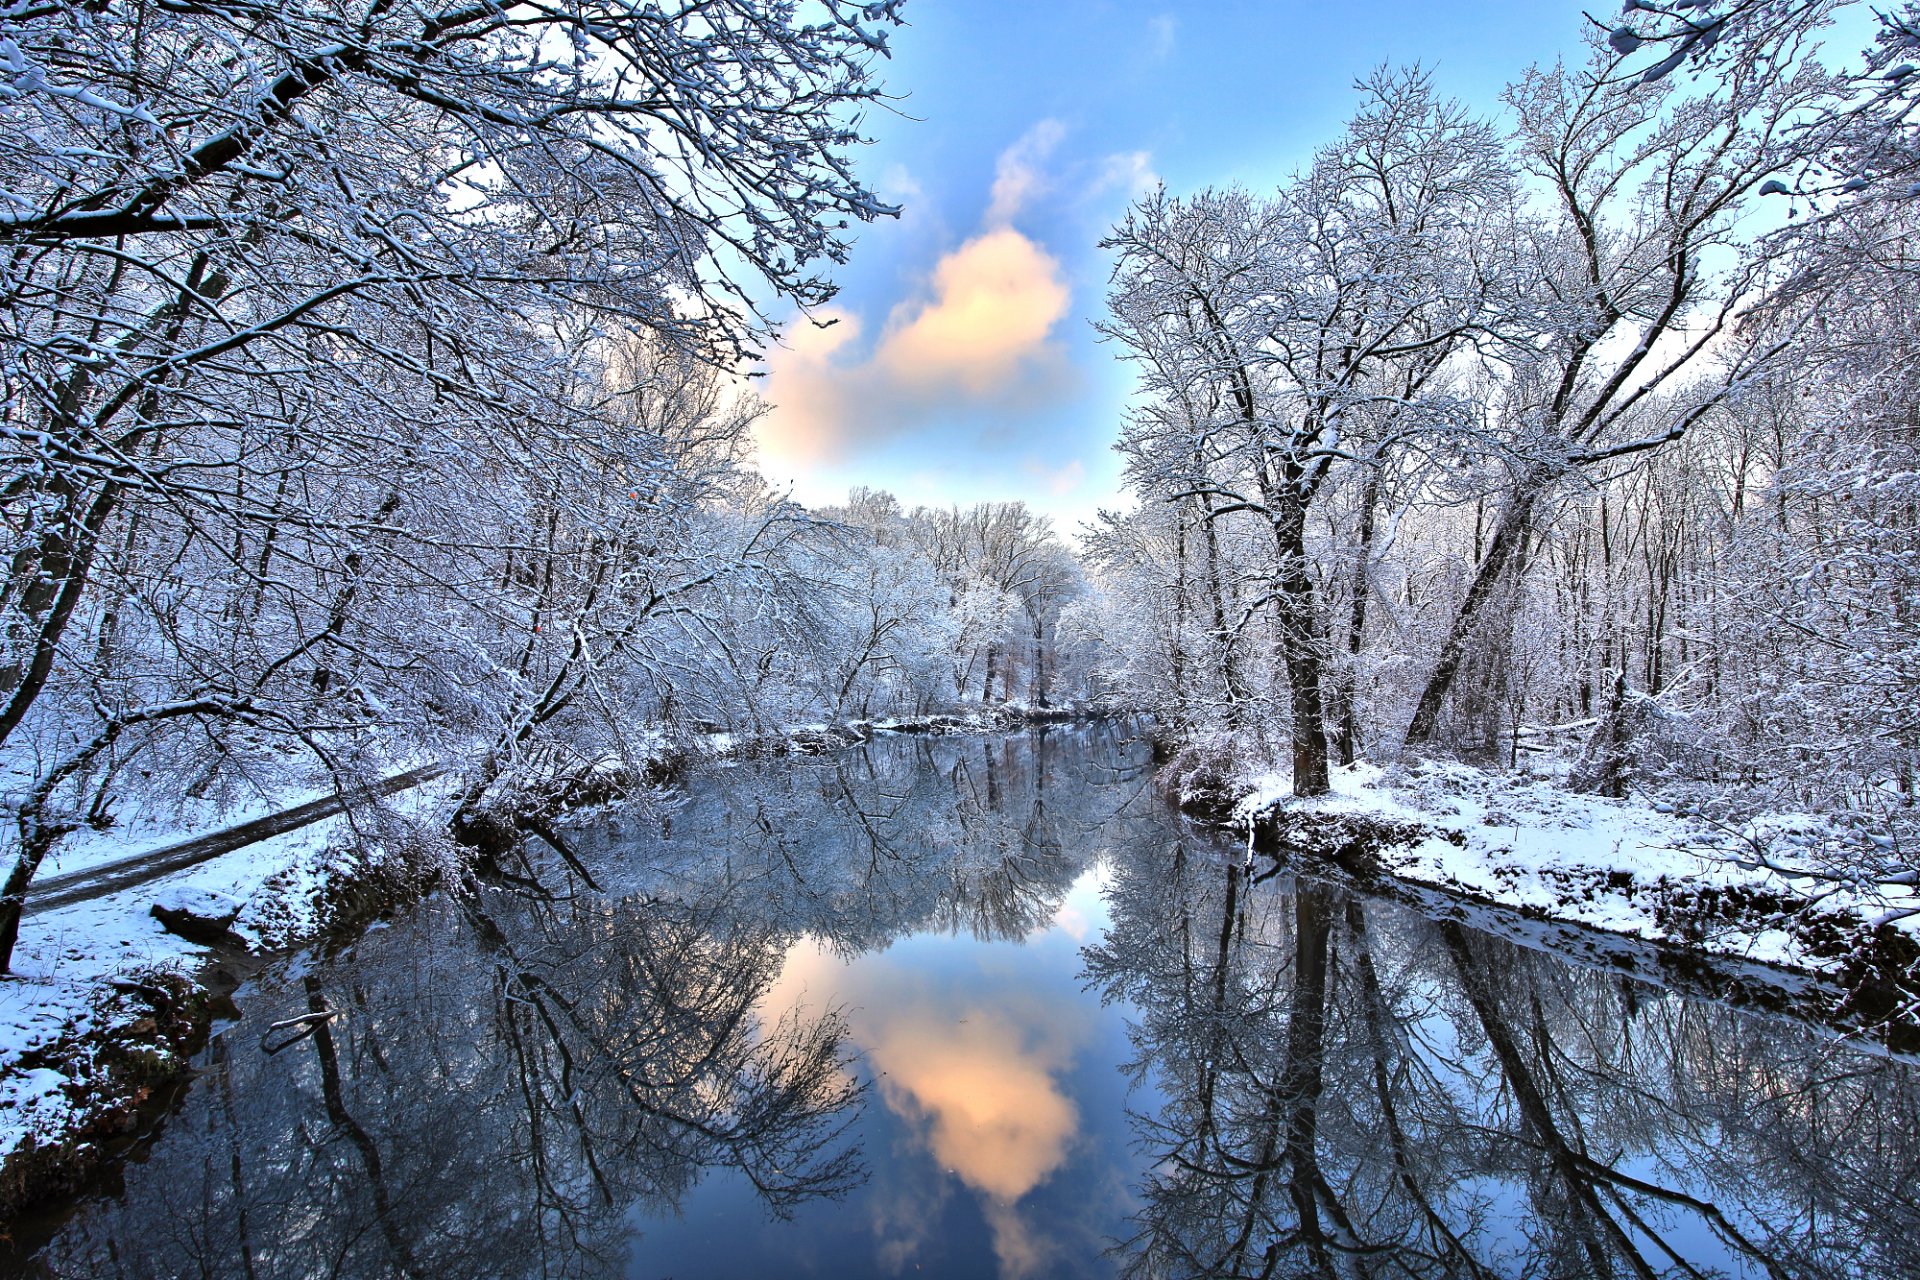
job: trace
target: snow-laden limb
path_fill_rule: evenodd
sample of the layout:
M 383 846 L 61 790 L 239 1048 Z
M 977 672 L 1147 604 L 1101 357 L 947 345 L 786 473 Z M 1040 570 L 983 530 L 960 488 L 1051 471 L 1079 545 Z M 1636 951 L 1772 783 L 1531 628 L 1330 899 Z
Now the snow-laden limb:
M 1788 166 L 1794 181 L 1770 180 L 1765 193 L 1807 198 L 1816 208 L 1831 207 L 1834 198 L 1911 199 L 1920 161 L 1914 125 L 1920 90 L 1914 64 L 1920 57 L 1920 4 L 1869 5 L 1876 23 L 1873 43 L 1864 50 L 1819 45 L 1834 14 L 1855 6 L 1859 0 L 1719 0 L 1702 4 L 1628 0 L 1606 41 L 1623 58 L 1620 79 L 1644 85 L 1664 80 L 1686 66 L 1707 80 L 1735 75 L 1742 68 L 1762 61 L 1792 66 L 1819 55 L 1833 59 L 1847 78 L 1847 94 L 1798 119 L 1793 126 L 1809 143 L 1803 164 Z
M 1790 48 L 1741 45 L 1755 56 L 1725 59 L 1742 5 L 1717 3 L 1636 6 L 1614 39 L 1592 38 L 1585 59 L 1526 69 L 1506 90 L 1507 130 L 1423 127 L 1447 112 L 1419 72 L 1372 76 L 1346 133 L 1272 194 L 1230 189 L 1146 196 L 1107 241 L 1118 253 L 1106 329 L 1139 368 L 1138 393 L 1120 442 L 1137 507 L 1105 515 L 1087 543 L 1098 578 L 1086 606 L 1113 683 L 1159 714 L 1172 762 L 1218 805 L 1236 779 L 1286 763 L 1296 792 L 1321 790 L 1316 758 L 1456 757 L 1509 769 L 1587 748 L 1577 787 L 1723 814 L 1824 813 L 1834 834 L 1778 875 L 1820 876 L 1866 898 L 1859 919 L 1904 929 L 1899 891 L 1920 847 L 1920 594 L 1915 535 L 1915 202 L 1861 198 L 1783 230 L 1761 231 L 1755 219 L 1791 173 L 1828 155 L 1816 124 L 1845 111 L 1851 86 Z M 1713 77 L 1642 74 L 1672 51 L 1643 48 L 1644 24 L 1669 21 L 1715 59 Z M 1645 840 L 1692 848 L 1697 835 Z M 1478 182 L 1483 144 L 1495 173 Z
M 1173 622 L 1176 649 L 1190 630 L 1206 637 L 1191 668 L 1183 652 L 1169 664 L 1174 707 L 1189 724 L 1244 728 L 1255 713 L 1258 689 L 1248 672 L 1249 625 L 1267 618 L 1284 665 L 1295 785 L 1306 795 L 1325 790 L 1327 702 L 1340 703 L 1345 690 L 1329 679 L 1311 526 L 1346 472 L 1378 468 L 1413 441 L 1439 442 L 1468 427 L 1470 418 L 1450 368 L 1499 328 L 1513 264 L 1499 246 L 1512 243 L 1517 197 L 1496 133 L 1415 70 L 1376 73 L 1362 84 L 1363 101 L 1340 140 L 1318 152 L 1309 168 L 1266 198 L 1233 187 L 1177 198 L 1161 189 L 1141 199 L 1102 244 L 1119 255 L 1102 330 L 1138 368 L 1142 403 L 1122 433 L 1130 486 L 1145 500 L 1131 530 L 1108 518 L 1092 548 L 1112 569 L 1157 571 L 1167 549 L 1139 544 L 1171 522 L 1179 561 L 1170 604 L 1197 617 Z M 1266 546 L 1242 558 L 1222 553 L 1234 525 L 1252 526 Z M 1209 687 L 1195 705 L 1179 706 L 1196 677 Z M 1189 547 L 1204 556 L 1204 570 L 1187 581 Z
M 730 621 L 766 634 L 794 618 L 774 580 L 792 572 L 812 523 L 744 467 L 758 405 L 727 378 L 773 333 L 755 307 L 776 296 L 808 308 L 832 293 L 822 268 L 845 258 L 851 224 L 891 213 L 851 172 L 860 111 L 882 100 L 875 70 L 897 18 L 893 2 L 378 6 L 356 15 L 309 3 L 90 5 L 51 1 L 6 8 L 0 55 L 0 241 L 10 246 L 0 291 L 0 759 L 26 877 L 66 829 L 109 827 L 136 792 L 188 801 L 379 777 L 396 757 L 486 757 L 490 783 L 548 740 L 594 728 L 583 750 L 645 754 L 622 736 L 634 724 L 738 706 L 715 686 L 753 684 Z M 204 694 L 235 708 L 163 719 L 140 711 Z M 777 602 L 727 619 L 729 599 Z M 0 969 L 12 925 L 0 917 Z
M 833 0 L 771 12 L 748 0 L 666 7 L 612 1 L 560 8 L 491 4 L 386 6 L 349 21 L 332 5 L 175 3 L 157 11 L 48 2 L 11 14 L 0 52 L 0 98 L 12 124 L 0 163 L 17 208 L 0 218 L 0 238 L 39 244 L 181 232 L 265 223 L 332 194 L 373 213 L 391 179 L 365 166 L 352 135 L 367 124 L 395 139 L 414 129 L 440 153 L 420 176 L 478 226 L 504 230 L 502 202 L 620 199 L 620 220 L 602 206 L 536 255 L 629 270 L 652 293 L 667 272 L 744 301 L 718 250 L 810 303 L 829 288 L 807 269 L 816 258 L 843 259 L 846 223 L 891 212 L 853 178 L 844 149 L 857 140 L 856 112 L 881 97 L 868 63 L 884 54 L 897 3 L 852 6 Z M 416 259 L 432 252 L 421 220 L 388 246 Z M 626 240 L 620 227 L 679 225 L 671 243 Z

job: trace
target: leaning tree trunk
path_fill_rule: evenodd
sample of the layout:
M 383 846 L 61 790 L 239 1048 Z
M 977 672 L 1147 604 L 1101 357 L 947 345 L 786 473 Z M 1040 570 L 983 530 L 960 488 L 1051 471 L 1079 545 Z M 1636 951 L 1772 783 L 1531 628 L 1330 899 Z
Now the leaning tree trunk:
M 0 692 L 6 695 L 0 710 L 0 745 L 4 745 L 23 721 L 51 677 L 62 640 L 91 576 L 95 552 L 105 524 L 115 509 L 122 486 L 111 480 L 94 496 L 70 491 L 64 495 L 65 508 L 42 534 L 31 554 L 17 559 L 16 574 L 27 580 L 22 588 L 13 592 L 17 649 L 25 651 L 26 660 L 0 669 Z
M 108 478 L 97 491 L 75 483 L 71 476 L 57 474 L 49 488 L 59 511 L 12 560 L 0 604 L 16 617 L 8 625 L 14 658 L 0 670 L 0 747 L 17 731 L 50 679 L 65 632 L 91 579 L 101 536 L 127 490 L 122 481 Z M 138 421 L 114 442 L 125 457 L 142 445 L 153 446 L 168 374 L 150 382 L 137 396 L 110 396 L 111 406 L 88 414 L 87 407 L 96 390 L 96 373 L 90 363 L 77 363 L 55 394 L 44 438 L 68 447 L 81 440 L 83 419 L 92 433 L 103 433 L 116 409 L 132 406 Z M 141 340 L 153 336 L 160 351 L 170 350 L 183 336 L 196 307 L 189 296 L 217 302 L 231 284 L 224 271 L 207 272 L 208 260 L 203 252 L 191 265 L 181 296 L 162 305 L 147 325 L 134 326 L 117 345 L 119 353 L 132 352 Z M 21 497 L 22 479 L 8 484 L 8 497 Z
M 1514 494 L 1502 516 L 1439 653 L 1402 742 L 1408 750 L 1428 746 L 1434 736 L 1440 712 L 1458 674 L 1480 615 L 1507 573 L 1518 560 L 1533 531 L 1534 515 L 1545 486 L 1535 481 L 1526 481 Z

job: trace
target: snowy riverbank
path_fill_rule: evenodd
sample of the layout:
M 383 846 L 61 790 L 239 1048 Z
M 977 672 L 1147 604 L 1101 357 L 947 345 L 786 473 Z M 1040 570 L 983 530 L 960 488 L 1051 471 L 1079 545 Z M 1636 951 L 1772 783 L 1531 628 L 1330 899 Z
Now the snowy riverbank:
M 1878 879 L 1828 870 L 1867 864 L 1874 837 L 1807 814 L 1771 814 L 1736 823 L 1569 791 L 1550 780 L 1489 773 L 1457 762 L 1423 761 L 1386 769 L 1365 763 L 1334 770 L 1331 795 L 1313 800 L 1294 799 L 1287 776 L 1268 774 L 1251 780 L 1228 820 L 1265 853 L 1301 850 L 1332 857 L 1350 870 L 1381 875 L 1547 918 L 1749 961 L 1822 974 L 1850 986 L 1866 981 L 1920 988 L 1920 893 L 1896 871 Z
M 212 1015 L 201 971 L 212 954 L 281 949 L 325 932 L 355 893 L 386 878 L 404 877 L 427 884 L 418 861 L 444 827 L 453 784 L 442 780 L 227 852 L 149 883 L 38 911 L 31 893 L 11 976 L 0 982 L 0 1214 L 60 1193 L 84 1182 L 103 1148 L 139 1125 L 141 1103 L 185 1073 Z M 63 874 L 130 857 L 191 831 L 172 824 L 144 823 L 123 832 L 87 832 L 55 866 Z M 287 796 L 260 801 L 231 816 L 244 821 L 270 811 Z

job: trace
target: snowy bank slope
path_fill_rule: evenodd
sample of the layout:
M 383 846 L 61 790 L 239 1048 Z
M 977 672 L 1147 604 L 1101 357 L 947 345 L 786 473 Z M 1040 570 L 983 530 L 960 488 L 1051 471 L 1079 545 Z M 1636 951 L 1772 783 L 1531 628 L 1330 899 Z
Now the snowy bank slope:
M 1634 803 L 1569 792 L 1548 781 L 1493 774 L 1454 762 L 1424 761 L 1387 769 L 1363 763 L 1334 771 L 1332 795 L 1310 800 L 1294 799 L 1284 774 L 1257 777 L 1234 813 L 1234 824 L 1264 844 L 1330 854 L 1329 833 L 1370 832 L 1358 842 L 1335 833 L 1334 843 L 1363 849 L 1368 870 L 1561 920 L 1770 964 L 1832 974 L 1857 959 L 1863 943 L 1878 939 L 1905 953 L 1920 936 L 1920 897 L 1911 884 L 1833 878 L 1821 872 L 1838 844 L 1861 838 L 1808 815 L 1770 815 L 1735 827 Z

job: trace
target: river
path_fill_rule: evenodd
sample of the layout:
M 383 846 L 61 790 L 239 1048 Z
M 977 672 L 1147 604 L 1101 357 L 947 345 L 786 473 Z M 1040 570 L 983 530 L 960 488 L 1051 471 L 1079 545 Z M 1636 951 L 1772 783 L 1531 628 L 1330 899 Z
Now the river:
M 24 1267 L 26 1275 L 72 1277 L 1290 1276 L 1920 1275 L 1920 1071 L 1819 1026 L 1658 985 L 1335 884 L 1243 864 L 1244 853 L 1180 819 L 1151 791 L 1148 744 L 1123 725 L 968 738 L 893 738 L 838 753 L 707 769 L 672 801 L 597 814 L 566 833 L 573 861 L 537 848 L 467 901 L 441 895 L 336 950 L 294 955 L 247 982 L 180 1105 L 123 1171 L 122 1186 L 83 1205 Z

